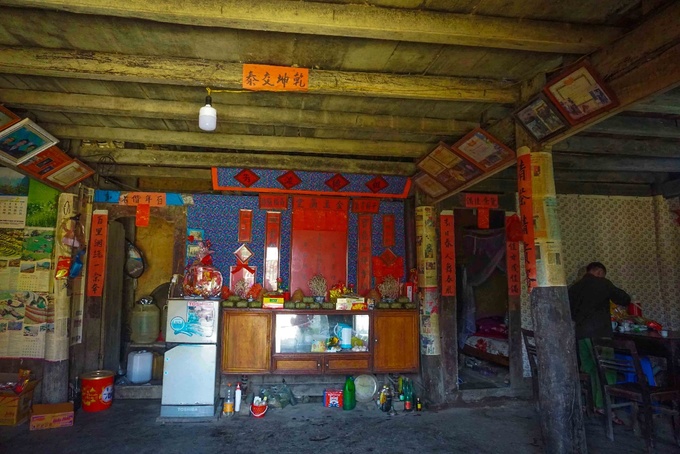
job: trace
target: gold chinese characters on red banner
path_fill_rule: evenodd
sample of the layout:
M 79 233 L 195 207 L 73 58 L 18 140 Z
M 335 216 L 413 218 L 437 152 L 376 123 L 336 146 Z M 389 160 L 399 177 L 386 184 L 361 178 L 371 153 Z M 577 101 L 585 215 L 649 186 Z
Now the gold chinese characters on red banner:
M 446 210 L 441 212 L 440 217 L 440 239 L 442 267 L 441 272 L 441 292 L 442 296 L 456 296 L 455 250 L 454 216 L 452 210 Z
M 308 91 L 308 86 L 309 70 L 306 68 L 299 68 L 278 66 L 251 64 L 243 64 L 242 88 L 249 90 L 260 91 Z
M 147 205 L 150 207 L 162 207 L 166 206 L 166 193 L 137 192 L 128 192 L 126 193 L 121 193 L 119 200 L 119 205 L 135 206 L 142 205 Z
M 525 267 L 527 278 L 527 286 L 529 291 L 537 285 L 536 253 L 535 246 L 535 240 L 533 216 L 533 205 L 532 196 L 533 192 L 531 172 L 531 156 L 528 147 L 521 147 L 517 162 L 518 194 L 518 198 L 522 231 L 522 238 L 524 245 Z
M 91 227 L 89 246 L 87 281 L 87 297 L 101 297 L 103 292 L 105 273 L 108 232 L 108 211 L 104 210 L 95 210 L 93 213 Z

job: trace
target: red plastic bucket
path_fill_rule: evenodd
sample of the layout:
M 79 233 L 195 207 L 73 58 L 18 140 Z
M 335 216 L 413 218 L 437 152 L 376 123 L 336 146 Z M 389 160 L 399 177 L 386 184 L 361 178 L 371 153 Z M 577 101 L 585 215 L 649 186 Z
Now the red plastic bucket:
M 114 385 L 114 372 L 106 370 L 98 370 L 84 374 L 81 378 L 81 384 L 82 406 L 83 410 L 89 412 L 98 412 L 109 408 L 112 404 Z
M 253 404 L 251 404 L 250 411 L 252 415 L 256 418 L 263 418 L 269 406 L 265 405 L 261 405 L 257 406 Z

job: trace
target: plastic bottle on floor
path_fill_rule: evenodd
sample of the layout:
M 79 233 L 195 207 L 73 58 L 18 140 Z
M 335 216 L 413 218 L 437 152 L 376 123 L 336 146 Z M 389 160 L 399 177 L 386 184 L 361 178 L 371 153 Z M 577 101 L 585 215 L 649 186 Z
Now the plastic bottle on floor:
M 238 382 L 236 388 L 235 392 L 234 407 L 234 412 L 238 413 L 240 411 L 242 396 L 242 391 L 239 383 Z
M 223 406 L 223 415 L 228 416 L 234 416 L 234 396 L 231 383 L 228 383 L 226 393 L 225 400 Z

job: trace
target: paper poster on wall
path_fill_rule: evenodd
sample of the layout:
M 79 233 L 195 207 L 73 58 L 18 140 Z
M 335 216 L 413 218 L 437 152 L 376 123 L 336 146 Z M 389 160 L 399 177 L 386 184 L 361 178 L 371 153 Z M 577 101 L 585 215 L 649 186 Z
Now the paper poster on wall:
M 434 313 L 430 315 L 421 315 L 420 320 L 420 330 L 421 352 L 422 355 L 431 356 L 436 356 L 441 354 L 441 347 L 439 327 L 439 313 Z
M 25 226 L 27 210 L 28 197 L 22 196 L 0 196 L 0 228 L 22 228 Z
M 533 202 L 533 211 L 534 233 L 536 240 L 542 239 L 561 240 L 561 234 L 557 214 L 557 201 L 556 197 L 544 197 L 542 198 L 534 197 Z
M 561 241 L 556 241 L 536 240 L 535 247 L 536 254 L 537 284 L 538 287 L 544 287 L 565 286 L 566 282 L 561 245 Z
M 50 294 L 37 292 L 17 292 L 1 291 L 0 296 L 0 357 L 43 358 L 45 353 L 45 337 L 49 324 L 54 324 L 54 300 Z
M 555 197 L 556 195 L 554 176 L 553 169 L 552 153 L 544 152 L 533 152 L 530 154 L 531 158 L 531 168 L 532 190 L 534 197 Z
M 51 270 L 52 269 L 51 260 L 47 260 L 25 261 L 21 261 L 17 285 L 17 289 L 20 290 L 44 292 L 49 292 L 51 281 L 53 276 Z
M 416 208 L 416 239 L 417 259 L 419 286 L 424 287 L 437 287 L 439 283 L 437 277 L 437 260 L 435 218 L 434 207 L 430 206 L 420 206 Z
M 15 290 L 16 288 L 20 267 L 21 255 L 23 248 L 23 243 L 24 233 L 23 229 L 0 229 L 0 289 L 9 290 Z

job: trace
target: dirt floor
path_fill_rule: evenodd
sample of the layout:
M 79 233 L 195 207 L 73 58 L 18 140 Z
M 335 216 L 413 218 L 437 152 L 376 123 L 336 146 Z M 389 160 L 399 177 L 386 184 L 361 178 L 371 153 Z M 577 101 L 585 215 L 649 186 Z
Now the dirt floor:
M 493 402 L 494 407 L 452 408 L 436 411 L 401 413 L 392 416 L 382 412 L 372 403 L 361 403 L 352 411 L 324 407 L 319 403 L 309 403 L 278 409 L 271 408 L 260 420 L 245 412 L 203 423 L 158 423 L 160 400 L 119 400 L 109 409 L 96 413 L 77 412 L 74 427 L 30 432 L 26 423 L 17 427 L 0 427 L 0 453 L 29 454 L 74 453 L 137 453 L 141 454 L 202 453 L 344 453 L 404 453 L 408 452 L 431 453 L 543 453 L 537 414 L 533 403 L 524 401 Z M 601 417 L 586 420 L 589 453 L 644 453 L 644 441 L 633 434 L 629 426 L 615 427 L 615 443 L 606 440 Z M 656 453 L 680 453 L 680 448 L 674 446 L 669 419 L 655 419 L 658 437 Z

